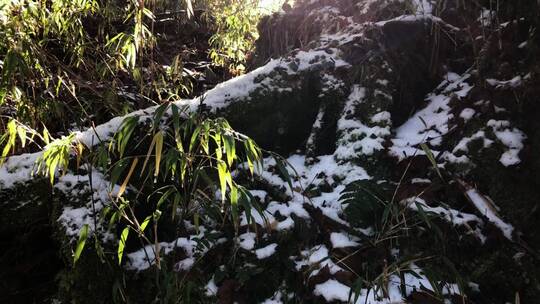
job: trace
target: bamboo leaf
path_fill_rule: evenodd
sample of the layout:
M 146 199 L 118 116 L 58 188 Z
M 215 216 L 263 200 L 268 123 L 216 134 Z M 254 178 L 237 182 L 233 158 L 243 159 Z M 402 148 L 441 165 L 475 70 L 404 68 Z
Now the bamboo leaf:
M 193 132 L 192 136 L 191 137 L 189 148 L 189 153 L 192 153 L 193 151 L 193 149 L 200 133 L 201 129 L 201 128 L 199 125 Z
M 293 188 L 292 179 L 286 167 L 286 165 L 279 157 L 275 156 L 274 158 L 276 162 L 276 165 L 278 169 L 282 176 L 285 180 L 289 186 L 291 191 L 293 191 Z
M 434 168 L 441 179 L 442 180 L 444 180 L 442 175 L 437 165 L 437 163 L 433 154 L 431 150 L 425 143 L 421 143 L 420 145 L 422 149 L 426 154 L 433 167 Z
M 154 113 L 153 120 L 153 129 L 156 130 L 158 128 L 162 118 L 169 105 L 168 103 L 164 103 L 158 107 Z
M 134 158 L 134 159 L 126 177 L 123 182 L 118 192 L 117 197 L 120 197 L 125 191 L 134 170 L 135 169 L 138 162 L 138 158 Z
M 134 116 L 132 117 L 127 117 L 122 123 L 122 127 L 121 125 L 120 129 L 116 135 L 118 152 L 120 157 L 124 156 L 125 149 L 133 133 L 135 128 L 138 124 L 138 122 L 139 118 Z
M 223 161 L 219 161 L 217 164 L 218 174 L 220 184 L 221 198 L 222 202 L 226 201 L 225 200 L 227 177 L 226 165 Z
M 224 135 L 223 138 L 225 149 L 226 156 L 227 160 L 228 167 L 232 167 L 233 162 L 236 158 L 236 149 L 234 139 L 229 135 Z
M 159 209 L 162 204 L 166 201 L 168 197 L 176 191 L 176 189 L 172 187 L 169 189 L 162 195 L 157 204 L 157 207 L 155 208 Z
M 154 216 L 151 215 L 147 216 L 140 226 L 140 231 L 141 233 L 145 231 L 146 228 L 150 221 L 153 217 Z
M 181 199 L 181 195 L 177 192 L 174 197 L 173 201 L 172 210 L 172 220 L 174 220 L 176 216 L 178 207 L 179 204 Z
M 433 227 L 431 225 L 431 220 L 430 222 L 429 218 L 426 213 L 422 206 L 419 202 L 416 201 L 414 202 L 420 215 L 423 220 L 428 226 L 429 228 Z
M 158 131 L 154 137 L 155 139 L 155 169 L 154 176 L 158 176 L 160 168 L 160 164 L 162 156 L 163 142 L 163 137 L 164 139 L 163 133 L 161 130 L 159 133 Z
M 117 253 L 118 257 L 118 262 L 120 266 L 122 259 L 126 243 L 129 233 L 130 230 L 129 227 L 125 227 L 122 232 L 121 235 L 118 245 L 118 249 Z
M 87 239 L 89 226 L 86 223 L 81 229 L 76 247 L 73 258 L 73 264 L 75 264 L 78 260 L 85 246 L 86 241 Z
M 156 141 L 156 137 L 154 136 L 152 140 L 146 155 L 142 168 L 140 172 L 142 173 L 140 174 L 144 173 L 144 171 L 146 167 L 150 157 L 155 145 Z
M 21 144 L 23 148 L 25 147 L 26 143 L 27 135 L 26 131 L 23 127 L 19 126 L 17 127 L 17 131 L 20 141 L 21 139 Z

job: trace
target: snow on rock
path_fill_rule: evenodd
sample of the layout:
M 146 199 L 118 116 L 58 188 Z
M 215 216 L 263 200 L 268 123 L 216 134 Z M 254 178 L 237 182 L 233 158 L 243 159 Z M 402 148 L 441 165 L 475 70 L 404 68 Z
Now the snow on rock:
M 353 118 L 359 104 L 366 103 L 366 88 L 354 85 L 344 107 L 342 116 L 338 121 L 338 131 L 342 133 L 338 143 L 338 147 L 335 153 L 336 158 L 340 159 L 348 159 L 359 154 L 371 155 L 375 152 L 383 149 L 383 143 L 386 139 L 391 134 L 389 125 L 383 127 L 375 125 L 370 126 L 358 119 Z M 390 116 L 389 112 L 384 111 L 375 115 L 371 120 L 374 123 L 389 122 Z
M 489 120 L 487 124 L 488 127 L 491 127 L 498 140 L 507 147 L 507 151 L 502 154 L 500 158 L 500 162 L 505 166 L 515 165 L 521 162 L 521 161 L 518 155 L 521 150 L 523 149 L 524 145 L 523 143 L 526 138 L 525 134 L 517 128 L 511 128 L 509 122 L 505 121 Z
M 191 269 L 195 263 L 195 259 L 191 257 L 189 258 L 187 258 L 176 263 L 174 268 L 176 272 L 177 271 L 187 271 Z
M 205 295 L 209 297 L 217 295 L 218 289 L 217 285 L 216 285 L 213 276 L 212 279 L 206 284 L 205 289 Z
M 360 245 L 359 241 L 358 243 L 358 238 L 347 234 L 343 232 L 332 232 L 330 236 L 331 243 L 333 248 L 337 248 L 354 247 Z
M 328 248 L 324 245 L 318 245 L 311 248 L 303 250 L 299 256 L 292 257 L 290 258 L 294 260 L 296 269 L 298 271 L 302 270 L 306 267 L 311 271 L 309 276 L 311 277 L 315 276 L 319 273 L 321 268 L 327 267 L 332 275 L 343 269 L 333 262 L 329 254 L 330 254 Z
M 283 295 L 281 291 L 277 291 L 271 298 L 265 300 L 260 304 L 282 304 L 284 303 L 282 299 L 283 299 Z
M 334 279 L 330 279 L 323 283 L 315 285 L 314 294 L 318 296 L 322 296 L 327 302 L 336 301 L 349 302 L 349 294 L 353 300 L 357 296 L 356 304 L 384 304 L 401 303 L 405 300 L 403 293 L 408 296 L 415 290 L 424 290 L 433 291 L 435 290 L 430 281 L 415 264 L 410 264 L 410 271 L 414 271 L 414 275 L 408 272 L 403 273 L 402 279 L 399 275 L 390 275 L 388 281 L 386 288 L 387 294 L 383 294 L 382 287 L 376 291 L 372 288 L 368 289 L 364 288 L 357 294 L 351 292 L 351 288 Z M 460 295 L 459 287 L 455 284 L 442 284 L 441 290 L 443 295 Z M 402 291 L 401 286 L 406 287 Z
M 153 265 L 156 261 L 156 257 L 155 246 L 152 244 L 144 247 L 134 252 L 127 254 L 126 256 L 128 260 L 127 268 L 133 270 L 141 271 L 146 269 Z M 162 251 L 162 253 L 166 255 L 177 248 L 182 248 L 185 254 L 190 258 L 194 255 L 194 251 L 196 246 L 196 242 L 187 238 L 182 237 L 170 242 L 160 242 L 159 246 Z M 188 264 L 192 261 L 188 259 L 188 262 L 185 262 L 180 266 L 185 267 L 187 266 L 192 267 Z
M 256 255 L 259 260 L 264 259 L 265 259 L 271 256 L 276 252 L 277 244 L 273 243 L 261 248 L 260 248 L 254 251 Z
M 350 289 L 349 287 L 345 285 L 334 279 L 331 279 L 321 284 L 316 284 L 314 292 L 315 295 L 324 297 L 326 301 L 330 302 L 333 301 L 340 301 L 347 302 L 349 297 Z
M 493 224 L 500 229 L 505 237 L 510 240 L 514 240 L 512 235 L 514 230 L 513 226 L 503 221 L 497 214 L 496 208 L 493 203 L 475 189 L 473 188 L 466 191 L 466 195 L 480 213 L 484 216 Z
M 486 82 L 490 85 L 497 88 L 498 89 L 505 89 L 510 88 L 514 89 L 522 85 L 523 81 L 523 77 L 518 75 L 513 78 L 509 80 L 503 81 L 495 79 L 489 78 L 491 79 L 486 79 Z
M 255 222 L 265 227 L 272 223 L 276 222 L 275 217 L 278 213 L 288 218 L 272 227 L 279 230 L 292 227 L 294 220 L 290 217 L 293 214 L 300 218 L 309 219 L 309 215 L 302 205 L 306 203 L 318 208 L 328 217 L 338 222 L 348 225 L 342 218 L 343 207 L 339 199 L 342 192 L 347 184 L 360 179 L 370 179 L 364 169 L 350 162 L 339 163 L 334 155 L 325 155 L 317 157 L 312 164 L 307 164 L 306 155 L 291 155 L 287 160 L 293 168 L 288 168 L 290 176 L 296 176 L 297 172 L 299 180 L 293 180 L 293 189 L 305 189 L 308 185 L 332 184 L 336 184 L 336 180 L 341 182 L 333 188 L 331 192 L 323 192 L 318 196 L 313 197 L 308 200 L 300 193 L 296 191 L 291 191 L 287 183 L 276 173 L 271 168 L 276 165 L 274 158 L 265 158 L 262 167 L 255 171 L 260 177 L 271 185 L 275 186 L 284 190 L 290 199 L 285 203 L 275 202 L 270 202 L 267 207 L 263 210 L 266 220 L 253 208 L 251 214 Z M 244 212 L 241 216 L 241 225 L 247 225 L 247 214 Z
M 459 116 L 465 120 L 466 121 L 471 120 L 469 119 L 473 118 L 473 117 L 476 112 L 474 109 L 470 108 L 467 108 L 463 109 Z
M 480 228 L 484 226 L 482 220 L 478 217 L 476 215 L 463 212 L 447 207 L 432 207 L 428 205 L 424 199 L 417 197 L 406 199 L 401 203 L 413 210 L 417 211 L 421 208 L 424 212 L 436 214 L 440 216 L 448 222 L 453 224 L 455 226 L 464 226 L 468 228 L 470 227 L 469 224 L 473 223 L 477 224 L 474 230 L 470 229 L 469 232 L 473 234 L 483 243 L 485 242 L 486 238 L 481 232 Z
M 417 146 L 423 143 L 428 143 L 436 147 L 442 143 L 442 137 L 448 133 L 450 120 L 454 118 L 449 104 L 453 97 L 460 99 L 466 97 L 472 86 L 466 82 L 471 74 L 458 75 L 454 73 L 448 73 L 446 79 L 439 86 L 440 94 L 432 93 L 426 98 L 427 104 L 423 109 L 417 112 L 403 124 L 395 130 L 396 136 L 392 139 L 393 145 L 390 149 L 390 154 L 401 159 L 415 155 L 421 155 L 426 154 Z M 434 154 L 439 153 L 435 150 Z
M 397 275 L 391 275 L 386 286 L 387 293 L 385 296 L 380 288 L 376 293 L 373 288 L 367 289 L 363 288 L 358 295 L 353 293 L 353 297 L 359 296 L 355 304 L 382 304 L 403 303 L 405 300 L 402 294 L 402 291 L 407 297 L 414 291 L 426 290 L 431 291 L 435 290 L 430 281 L 423 273 L 421 269 L 413 263 L 409 265 L 409 270 L 414 272 L 415 275 L 409 272 L 403 273 L 403 280 Z M 458 295 L 460 294 L 458 286 L 455 284 L 442 284 L 441 290 L 443 295 Z M 401 290 L 401 286 L 405 287 L 403 291 Z M 435 283 L 440 284 L 440 281 Z
M 255 244 L 255 242 L 256 234 L 251 232 L 246 232 L 246 233 L 239 235 L 239 246 L 244 249 L 247 250 L 251 250 L 254 248 Z
M 35 169 L 35 165 L 36 161 L 43 153 L 34 153 L 32 154 L 27 154 L 12 156 L 7 159 L 5 163 L 0 166 L 0 189 L 5 189 L 13 187 L 16 183 L 23 183 L 31 178 Z
M 98 223 L 98 227 L 93 227 L 96 223 L 96 217 L 105 206 L 110 205 L 111 198 L 116 196 L 120 188 L 118 185 L 111 186 L 110 182 L 106 180 L 103 174 L 94 170 L 91 175 L 75 175 L 71 173 L 67 173 L 58 178 L 57 182 L 54 186 L 55 189 L 64 193 L 70 199 L 76 201 L 80 200 L 90 194 L 90 197 L 80 203 L 84 206 L 78 207 L 68 205 L 64 206 L 61 214 L 58 220 L 65 229 L 65 233 L 73 241 L 77 239 L 81 230 L 84 225 L 88 225 L 91 234 L 97 229 L 104 240 L 111 240 L 115 237 Z M 90 188 L 90 178 L 92 181 L 92 188 Z
M 491 146 L 493 142 L 493 141 L 486 138 L 486 135 L 484 131 L 478 131 L 470 137 L 463 137 L 460 141 L 454 148 L 452 152 L 456 153 L 460 151 L 467 152 L 469 152 L 469 146 L 468 148 L 469 143 L 470 143 L 476 140 L 482 140 L 483 144 L 483 148 L 487 148 Z

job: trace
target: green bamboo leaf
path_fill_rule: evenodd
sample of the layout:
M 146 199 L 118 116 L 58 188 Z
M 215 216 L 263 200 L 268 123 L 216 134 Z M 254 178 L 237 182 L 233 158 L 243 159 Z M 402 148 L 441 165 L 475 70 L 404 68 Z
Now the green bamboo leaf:
M 227 161 L 228 167 L 232 167 L 233 162 L 236 158 L 236 151 L 235 142 L 232 136 L 228 135 L 224 135 L 223 138 L 225 150 Z
M 126 243 L 129 233 L 130 230 L 129 227 L 125 227 L 122 232 L 121 235 L 118 245 L 118 252 L 117 250 L 118 258 L 118 262 L 120 266 L 122 259 Z
M 222 142 L 220 134 L 216 134 L 211 137 L 213 138 L 216 145 L 215 154 L 216 152 L 216 158 L 219 160 L 223 159 L 222 158 L 222 149 L 221 142 Z
M 20 140 L 21 142 L 22 147 L 24 148 L 26 144 L 27 134 L 25 128 L 18 126 L 17 128 L 17 132 Z
M 172 187 L 166 191 L 161 197 L 158 201 L 157 206 L 156 208 L 159 209 L 163 203 L 167 200 L 169 196 L 175 192 L 176 190 L 176 189 Z
M 129 160 L 128 158 L 124 158 L 120 160 L 115 164 L 114 164 L 110 174 L 111 176 L 110 181 L 111 179 L 111 185 L 116 185 L 119 181 L 120 177 L 129 164 Z
M 119 154 L 120 158 L 124 155 L 125 149 L 138 123 L 139 118 L 134 116 L 130 117 L 127 117 L 122 123 L 122 127 L 121 125 L 120 129 L 116 135 L 117 143 L 117 147 Z
M 193 132 L 191 138 L 189 148 L 189 153 L 192 153 L 193 151 L 193 149 L 201 131 L 201 126 L 198 126 Z
M 158 107 L 154 113 L 153 120 L 153 129 L 156 130 L 158 128 L 162 118 L 169 105 L 168 103 L 164 103 Z
M 176 216 L 178 207 L 179 204 L 181 199 L 181 195 L 177 192 L 174 197 L 173 201 L 172 210 L 172 220 L 174 220 Z
M 223 161 L 219 161 L 217 164 L 218 174 L 220 184 L 221 198 L 222 202 L 226 201 L 225 200 L 226 189 L 227 179 L 227 174 L 226 165 Z
M 420 215 L 423 220 L 428 226 L 430 228 L 432 227 L 431 222 L 429 219 L 429 218 L 426 213 L 421 204 L 416 201 L 414 202 Z
M 49 132 L 47 128 L 43 125 L 43 138 L 46 146 L 47 145 L 50 143 L 51 137 Z
M 160 164 L 162 156 L 163 142 L 164 136 L 162 131 L 158 131 L 160 132 L 157 132 L 154 138 L 155 138 L 155 169 L 154 176 L 158 176 L 160 168 Z
M 76 247 L 73 258 L 73 264 L 75 264 L 78 260 L 85 246 L 86 241 L 87 239 L 89 226 L 86 223 L 81 229 Z
M 289 186 L 291 190 L 292 192 L 293 190 L 293 188 L 292 179 L 286 167 L 286 165 L 282 160 L 282 159 L 276 156 L 274 156 L 275 162 L 276 160 L 276 165 L 281 175 L 285 180 Z
M 230 196 L 231 204 L 233 205 L 237 205 L 239 200 L 239 195 L 237 187 L 232 186 L 230 190 Z
M 146 228 L 150 221 L 153 217 L 154 216 L 151 215 L 147 216 L 140 226 L 140 231 L 141 233 L 145 231 Z
M 6 143 L 2 152 L 2 156 L 1 157 L 2 161 L 6 158 L 10 151 L 15 145 L 15 142 L 17 134 L 17 128 L 15 120 L 10 120 L 7 125 L 6 128 L 6 133 L 3 137 L 6 142 Z
M 434 168 L 441 179 L 442 180 L 444 180 L 442 175 L 437 165 L 437 163 L 433 153 L 429 147 L 424 143 L 421 143 L 420 145 L 422 149 L 426 154 L 433 167 Z

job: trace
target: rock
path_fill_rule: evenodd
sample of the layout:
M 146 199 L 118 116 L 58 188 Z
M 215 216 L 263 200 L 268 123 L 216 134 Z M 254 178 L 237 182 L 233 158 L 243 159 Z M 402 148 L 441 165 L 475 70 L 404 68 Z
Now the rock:
M 257 197 L 266 217 L 256 216 L 248 226 L 247 213 L 258 214 L 244 205 L 239 209 L 240 233 L 253 233 L 254 249 L 276 244 L 276 251 L 267 259 L 258 259 L 252 250 L 239 247 L 234 225 L 224 220 L 220 225 L 209 218 L 210 212 L 220 214 L 219 199 L 214 206 L 196 207 L 197 220 L 188 217 L 180 224 L 170 220 L 173 207 L 167 207 L 160 216 L 161 269 L 157 269 L 152 243 L 142 247 L 135 237 L 127 243 L 124 263 L 118 267 L 114 260 L 120 233 L 126 225 L 121 220 L 108 227 L 109 218 L 99 213 L 112 205 L 112 194 L 119 191 L 120 185 L 111 185 L 112 173 L 73 165 L 54 181 L 54 190 L 20 169 L 21 158 L 13 157 L 0 170 L 0 195 L 6 202 L 0 217 L 9 221 L 1 230 L 7 235 L 41 216 L 49 219 L 44 226 L 55 227 L 53 236 L 65 266 L 60 271 L 57 296 L 65 301 L 109 303 L 113 298 L 149 302 L 155 299 L 198 299 L 215 296 L 223 303 L 238 302 L 252 303 L 285 297 L 300 301 L 321 301 L 326 286 L 337 285 L 341 291 L 363 284 L 355 291 L 362 300 L 374 299 L 368 288 L 381 287 L 380 301 L 425 301 L 428 297 L 436 303 L 468 301 L 482 303 L 513 302 L 517 291 L 525 303 L 537 299 L 540 268 L 537 255 L 540 232 L 537 224 L 540 180 L 536 177 L 540 163 L 534 152 L 540 149 L 537 96 L 540 78 L 540 65 L 536 55 L 540 42 L 528 31 L 538 24 L 538 16 L 511 1 L 503 1 L 499 23 L 484 27 L 478 17 L 478 4 L 449 1 L 440 14 L 432 1 L 300 1 L 288 11 L 265 18 L 260 25 L 261 35 L 250 73 L 221 84 L 198 98 L 174 102 L 190 111 L 211 117 L 225 117 L 235 129 L 253 138 L 264 148 L 281 153 L 296 170 L 285 168 L 268 156 L 254 179 L 241 170 L 235 178 Z M 156 181 L 147 186 L 139 175 L 129 182 L 131 189 L 141 189 L 142 196 L 128 191 L 128 198 L 141 206 L 138 210 L 141 221 L 152 212 L 151 204 L 158 204 L 147 188 L 171 185 L 172 181 Z M 90 149 L 99 149 L 94 133 L 103 141 L 111 140 L 126 116 L 75 136 Z M 79 263 L 72 268 L 72 250 L 85 223 L 100 242 L 108 263 L 102 264 L 100 247 L 87 246 Z M 149 131 L 154 113 L 163 109 L 154 107 L 128 114 L 139 124 L 133 133 L 140 138 Z M 330 233 L 350 235 L 357 247 L 343 249 L 331 248 Z M 130 155 L 146 155 L 150 141 L 128 146 Z M 171 109 L 164 113 L 163 128 L 171 124 Z M 37 204 L 49 194 L 50 207 Z M 328 295 L 332 299 L 348 299 L 348 294 Z M 524 51 L 517 39 L 529 39 Z M 429 281 L 443 282 L 444 287 L 434 288 Z M 37 192 L 41 198 L 23 206 Z M 36 159 L 40 152 L 25 159 Z

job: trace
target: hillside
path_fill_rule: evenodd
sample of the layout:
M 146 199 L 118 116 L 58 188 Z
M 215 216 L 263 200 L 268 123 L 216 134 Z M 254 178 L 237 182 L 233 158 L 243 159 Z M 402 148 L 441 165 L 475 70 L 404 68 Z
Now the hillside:
M 364 0 L 299 0 L 292 6 L 260 20 L 259 37 L 246 74 L 224 82 L 196 98 L 179 100 L 129 113 L 47 145 L 43 151 L 10 156 L 0 168 L 0 234 L 2 242 L 0 297 L 6 303 L 367 303 L 535 303 L 540 296 L 540 177 L 540 103 L 540 39 L 536 31 L 540 21 L 538 1 L 496 1 Z

